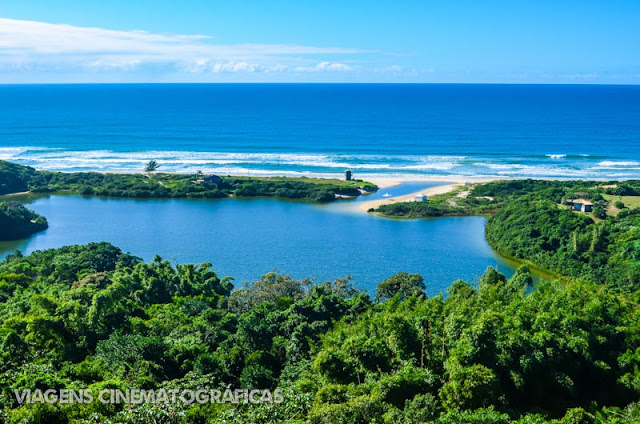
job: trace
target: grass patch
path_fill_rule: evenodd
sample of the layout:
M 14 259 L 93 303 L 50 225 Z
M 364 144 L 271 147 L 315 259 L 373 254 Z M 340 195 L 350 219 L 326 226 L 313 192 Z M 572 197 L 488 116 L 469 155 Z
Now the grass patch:
M 603 194 L 603 196 L 607 201 L 609 203 L 609 207 L 607 209 L 607 213 L 612 216 L 617 216 L 622 209 L 616 207 L 615 204 L 618 202 L 622 202 L 626 208 L 633 209 L 640 207 L 640 196 L 621 196 L 617 195 Z

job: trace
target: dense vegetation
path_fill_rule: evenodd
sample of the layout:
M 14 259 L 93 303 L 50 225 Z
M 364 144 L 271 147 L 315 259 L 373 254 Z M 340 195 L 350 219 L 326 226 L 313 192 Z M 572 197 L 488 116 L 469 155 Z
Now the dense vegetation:
M 541 200 L 531 200 L 523 203 L 512 203 L 502 208 L 489 219 L 486 229 L 488 241 L 500 252 L 511 257 L 526 259 L 542 267 L 571 278 L 606 283 L 625 291 L 636 289 L 640 281 L 640 210 L 634 210 L 630 213 L 596 222 L 587 216 L 560 209 L 552 202 Z
M 406 217 L 475 214 L 488 214 L 487 239 L 502 253 L 568 277 L 570 284 L 542 282 L 532 291 L 528 266 L 522 266 L 510 280 L 490 267 L 477 285 L 454 281 L 446 296 L 426 297 L 428 277 L 400 272 L 379 284 L 373 301 L 368 294 L 354 290 L 350 278 L 318 284 L 272 273 L 232 291 L 233 280 L 217 276 L 209 264 L 175 265 L 158 257 L 148 264 L 109 244 L 100 243 L 36 252 L 26 257 L 17 251 L 0 265 L 0 423 L 224 423 L 387 424 L 451 424 L 640 423 L 640 209 L 634 208 L 640 182 L 613 184 L 523 180 L 473 185 L 421 202 L 386 205 L 377 210 L 383 214 Z M 89 173 L 52 173 L 0 162 L 0 193 L 27 191 L 134 197 L 182 197 L 271 196 L 331 201 L 339 194 L 354 196 L 363 183 L 306 179 L 224 177 L 216 183 L 195 182 L 198 177 L 172 174 L 124 175 Z M 283 389 L 283 404 L 196 404 L 187 402 L 132 405 L 38 403 L 20 405 L 13 390 L 102 388 L 185 389 Z M 45 220 L 19 205 L 0 204 L 0 229 L 47 224 Z M 584 196 L 596 205 L 589 215 L 567 209 L 565 200 Z
M 392 217 L 413 218 L 422 218 L 446 216 L 457 216 L 489 213 L 496 210 L 499 205 L 494 199 L 485 197 L 476 193 L 482 185 L 477 185 L 472 188 L 468 187 L 458 188 L 444 194 L 431 196 L 427 202 L 419 201 L 415 201 L 399 202 L 381 205 L 376 209 L 370 209 L 369 212 L 376 212 L 384 216 Z
M 513 180 L 499 181 L 460 187 L 447 193 L 433 196 L 426 202 L 400 202 L 382 205 L 372 211 L 385 216 L 411 218 L 442 216 L 452 216 L 486 214 L 495 213 L 503 204 L 522 201 L 522 196 L 533 196 L 539 199 L 545 199 L 560 203 L 564 200 L 572 198 L 578 193 L 596 202 L 596 206 L 607 208 L 607 202 L 603 196 L 604 193 L 620 192 L 620 188 L 603 188 L 602 183 L 586 181 L 564 181 L 528 180 Z M 625 191 L 629 188 L 636 188 L 640 191 L 640 181 L 631 181 L 617 185 Z
M 0 195 L 4 195 L 12 193 L 18 193 L 28 191 L 30 185 L 38 181 L 38 173 L 35 169 L 0 160 Z
M 207 182 L 202 175 L 150 173 L 142 174 L 108 174 L 92 172 L 64 173 L 59 172 L 37 171 L 32 168 L 0 161 L 0 195 L 9 193 L 29 191 L 36 193 L 65 192 L 74 194 L 142 198 L 221 198 L 230 196 L 245 197 L 255 197 L 259 196 L 309 200 L 319 202 L 330 202 L 341 196 L 359 196 L 361 191 L 374 191 L 378 188 L 370 183 L 358 180 L 348 181 L 333 179 L 266 177 L 222 177 L 216 182 Z
M 157 257 L 147 264 L 104 242 L 8 257 L 0 266 L 0 422 L 13 423 L 330 423 L 446 423 L 634 423 L 640 421 L 640 315 L 637 291 L 622 295 L 604 286 L 581 281 L 567 286 L 545 282 L 530 294 L 527 288 L 532 279 L 524 266 L 509 280 L 490 267 L 476 288 L 460 280 L 452 285 L 447 296 L 426 297 L 421 276 L 401 273 L 380 284 L 376 302 L 352 288 L 349 279 L 317 285 L 273 273 L 232 292 L 232 280 L 219 278 L 208 265 L 174 265 Z M 133 405 L 17 403 L 13 390 L 28 388 L 224 388 L 228 387 L 284 389 L 283 404 L 153 404 Z
M 48 228 L 47 220 L 43 217 L 28 209 L 21 205 L 9 202 L 0 202 L 0 240 L 13 240 L 23 238 L 42 230 Z
M 388 216 L 419 217 L 468 214 L 489 214 L 486 228 L 487 240 L 498 251 L 504 255 L 528 262 L 536 266 L 572 280 L 579 279 L 592 282 L 606 283 L 619 290 L 628 291 L 635 289 L 640 282 L 640 208 L 629 209 L 622 205 L 615 205 L 616 196 L 630 196 L 640 191 L 640 180 L 616 184 L 607 184 L 585 181 L 563 181 L 517 180 L 513 181 L 501 181 L 462 188 L 445 195 L 435 196 L 427 202 L 405 202 L 381 206 L 377 211 Z M 594 203 L 593 212 L 586 214 L 572 210 L 563 203 L 578 196 L 587 198 Z

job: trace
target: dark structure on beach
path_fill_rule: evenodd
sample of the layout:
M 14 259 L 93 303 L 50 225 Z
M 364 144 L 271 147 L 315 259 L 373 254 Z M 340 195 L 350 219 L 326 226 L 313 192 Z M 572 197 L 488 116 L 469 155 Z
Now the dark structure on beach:
M 347 181 L 351 181 L 352 179 L 352 171 L 350 170 L 346 170 L 345 173 L 345 180 Z

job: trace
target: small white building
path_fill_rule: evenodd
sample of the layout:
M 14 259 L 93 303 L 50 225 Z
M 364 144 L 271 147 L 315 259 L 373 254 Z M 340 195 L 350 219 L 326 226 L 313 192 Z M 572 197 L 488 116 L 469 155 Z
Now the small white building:
M 424 194 L 420 193 L 420 194 L 415 195 L 414 200 L 417 202 L 423 202 L 428 200 L 428 198 L 426 194 Z

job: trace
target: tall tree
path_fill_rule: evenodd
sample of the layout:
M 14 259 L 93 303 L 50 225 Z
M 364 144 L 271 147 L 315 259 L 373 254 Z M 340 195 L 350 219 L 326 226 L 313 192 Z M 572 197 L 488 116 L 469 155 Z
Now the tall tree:
M 145 172 L 150 173 L 157 171 L 160 166 L 155 160 L 151 160 L 146 164 L 145 168 Z

